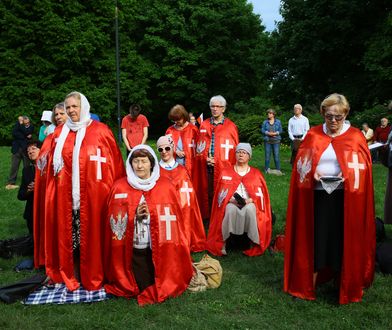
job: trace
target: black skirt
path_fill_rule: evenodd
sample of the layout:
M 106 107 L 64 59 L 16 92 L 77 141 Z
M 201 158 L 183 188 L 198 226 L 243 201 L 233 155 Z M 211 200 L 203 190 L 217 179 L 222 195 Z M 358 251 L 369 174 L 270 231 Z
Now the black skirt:
M 317 272 L 327 267 L 337 272 L 341 270 L 343 247 L 344 215 L 344 189 L 337 189 L 329 195 L 325 190 L 315 190 L 314 195 L 314 271 Z
M 155 283 L 155 274 L 154 267 L 152 259 L 152 250 L 149 248 L 143 249 L 139 249 L 133 248 L 132 268 L 135 279 L 137 284 L 140 291 L 141 292 L 149 286 Z

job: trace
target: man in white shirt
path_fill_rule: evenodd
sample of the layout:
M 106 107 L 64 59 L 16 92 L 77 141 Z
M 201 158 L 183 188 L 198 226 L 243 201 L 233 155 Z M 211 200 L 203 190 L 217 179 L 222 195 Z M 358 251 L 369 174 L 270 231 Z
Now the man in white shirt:
M 307 132 L 310 128 L 308 119 L 302 113 L 302 108 L 301 104 L 295 104 L 293 112 L 294 112 L 294 116 L 289 120 L 288 127 L 288 131 L 289 137 L 292 142 L 292 153 L 290 163 L 293 164 L 300 144 L 303 139 L 304 139 Z

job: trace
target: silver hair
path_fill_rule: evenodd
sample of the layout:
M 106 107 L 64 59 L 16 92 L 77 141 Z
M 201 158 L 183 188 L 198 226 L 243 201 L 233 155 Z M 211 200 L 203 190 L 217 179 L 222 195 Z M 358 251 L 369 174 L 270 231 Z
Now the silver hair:
M 219 95 L 215 96 L 214 96 L 210 99 L 209 106 L 211 106 L 213 102 L 219 102 L 222 106 L 226 107 L 227 101 L 226 103 L 226 99 L 223 96 Z

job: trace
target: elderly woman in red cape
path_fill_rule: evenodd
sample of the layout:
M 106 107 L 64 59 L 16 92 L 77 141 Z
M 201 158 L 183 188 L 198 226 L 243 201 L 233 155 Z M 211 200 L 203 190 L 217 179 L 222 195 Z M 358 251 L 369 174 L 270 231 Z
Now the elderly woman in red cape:
M 334 278 L 339 291 L 339 304 L 362 301 L 363 289 L 371 285 L 374 274 L 375 252 L 375 227 L 372 172 L 372 161 L 366 141 L 362 133 L 345 121 L 349 111 L 349 105 L 345 97 L 339 94 L 331 94 L 322 102 L 320 111 L 325 120 L 324 124 L 311 128 L 299 149 L 292 173 L 287 214 L 284 271 L 284 291 L 299 298 L 312 300 L 316 298 L 316 284 Z
M 177 191 L 168 178 L 160 176 L 160 168 L 155 153 L 148 145 L 138 145 L 132 149 L 126 163 L 127 177 L 119 180 L 115 183 L 111 191 L 108 203 L 108 214 L 105 229 L 105 273 L 107 281 L 105 288 L 107 293 L 129 298 L 135 297 L 140 305 L 162 302 L 168 298 L 178 296 L 186 290 L 193 274 L 188 238 L 182 217 L 182 212 Z
M 45 205 L 44 244 L 46 273 L 53 283 L 65 283 L 68 290 L 73 291 L 81 286 L 88 291 L 98 290 L 102 287 L 104 276 L 103 272 L 102 227 L 104 219 L 104 209 L 111 186 L 117 178 L 124 176 L 125 171 L 121 154 L 111 130 L 104 124 L 90 119 L 90 105 L 86 97 L 78 92 L 72 92 L 65 97 L 65 107 L 68 117 L 64 124 L 57 127 L 52 135 L 51 144 L 46 159 L 41 154 L 40 161 L 42 162 L 40 172 L 44 172 L 44 165 L 46 161 L 46 189 L 45 194 L 40 194 L 39 198 L 45 198 Z M 42 258 L 35 261 L 38 266 L 42 264 Z M 36 198 L 36 203 L 40 205 L 40 200 Z
M 269 195 L 264 178 L 259 170 L 248 165 L 249 160 L 252 154 L 252 150 L 250 144 L 246 143 L 239 143 L 236 147 L 236 164 L 222 170 L 214 197 L 212 208 L 211 220 L 207 240 L 207 250 L 215 255 L 220 256 L 226 254 L 225 243 L 231 234 L 240 235 L 246 233 L 250 241 L 250 248 L 244 251 L 244 254 L 251 256 L 261 255 L 270 244 L 272 229 L 272 216 Z
M 34 203 L 35 203 L 34 210 L 34 263 L 36 268 L 38 268 L 45 265 L 45 246 L 44 242 L 45 232 L 45 199 L 48 170 L 47 164 L 49 155 L 52 147 L 53 132 L 51 132 L 45 139 L 40 151 L 36 164 L 35 186 Z M 52 110 L 52 122 L 55 127 L 64 124 L 68 117 L 64 107 L 64 103 L 57 103 Z

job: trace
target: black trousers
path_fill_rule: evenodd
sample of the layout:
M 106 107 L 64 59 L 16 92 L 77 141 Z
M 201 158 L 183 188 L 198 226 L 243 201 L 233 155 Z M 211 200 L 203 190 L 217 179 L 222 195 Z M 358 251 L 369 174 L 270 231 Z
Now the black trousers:
M 338 189 L 329 195 L 325 190 L 315 190 L 314 195 L 314 271 L 317 272 L 322 269 L 328 267 L 337 272 L 341 271 L 342 256 L 343 252 L 344 212 L 344 189 Z
M 155 272 L 153 263 L 152 258 L 152 250 L 149 248 L 143 249 L 139 249 L 133 248 L 132 268 L 136 282 L 140 291 L 141 292 L 149 286 L 155 283 Z

